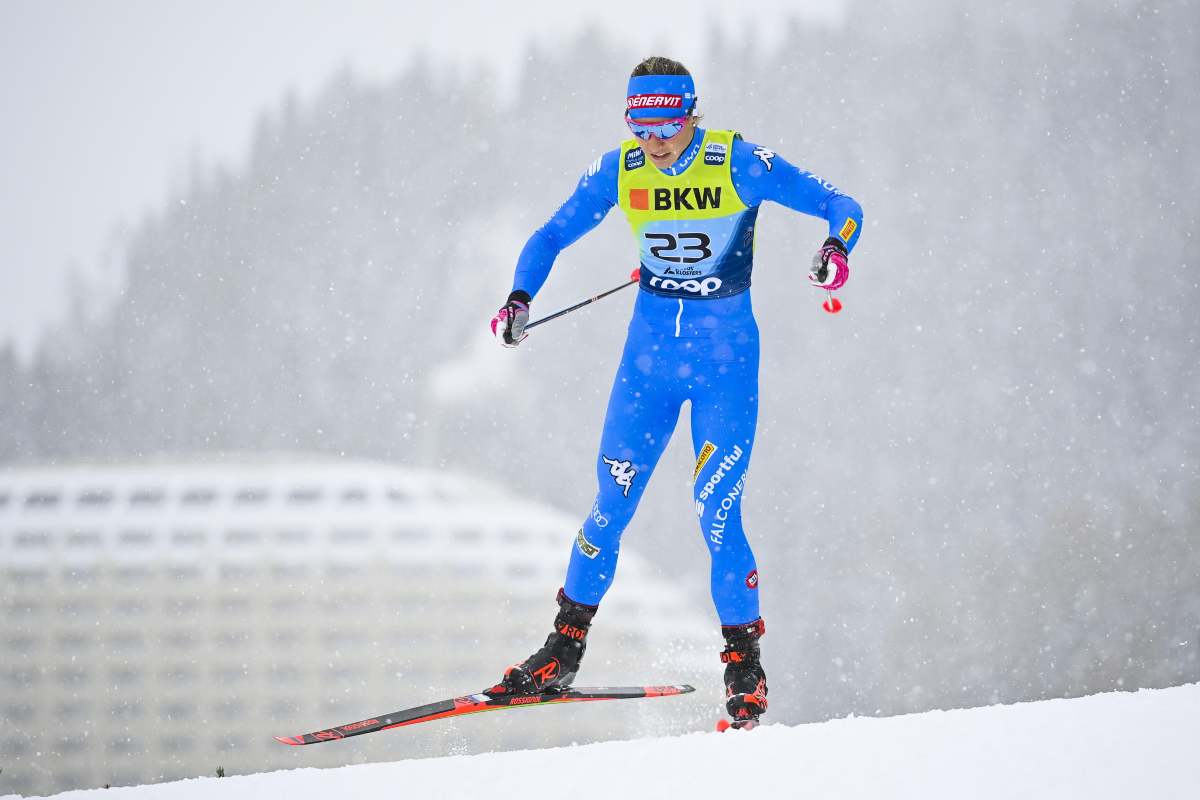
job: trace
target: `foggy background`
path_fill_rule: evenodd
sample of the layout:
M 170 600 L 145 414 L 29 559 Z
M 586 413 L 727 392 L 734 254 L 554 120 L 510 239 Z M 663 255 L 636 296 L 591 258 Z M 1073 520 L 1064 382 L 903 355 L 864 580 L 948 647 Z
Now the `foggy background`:
M 949 0 L 904 5 L 849 2 L 825 19 L 748 11 L 745 29 L 708 25 L 694 70 L 707 127 L 734 129 L 836 184 L 864 204 L 866 221 L 838 318 L 824 314 L 804 275 L 826 225 L 768 203 L 759 225 L 753 293 L 763 342 L 761 418 L 744 513 L 761 576 L 772 721 L 787 723 L 1172 685 L 1200 679 L 1200 440 L 1197 417 L 1200 16 L 1188 2 L 1003 4 L 967 9 Z M 65 321 L 39 337 L 27 358 L 10 342 L 0 353 L 0 460 L 8 464 L 138 460 L 157 455 L 289 450 L 475 473 L 584 518 L 595 492 L 594 453 L 633 295 L 622 293 L 539 330 L 515 352 L 491 342 L 486 323 L 509 292 L 514 262 L 526 237 L 556 209 L 590 161 L 625 138 L 620 106 L 629 69 L 650 52 L 679 55 L 669 31 L 654 48 L 624 39 L 621 26 L 650 24 L 634 13 L 521 49 L 511 86 L 491 68 L 429 50 L 386 77 L 335 68 L 309 97 L 281 91 L 262 111 L 241 157 L 198 162 L 166 199 L 119 237 L 117 271 L 98 278 L 78 271 L 58 297 Z M 711 617 L 706 553 L 692 510 L 686 413 L 624 542 L 689 590 Z M 618 214 L 562 255 L 532 310 L 535 318 L 619 283 L 637 262 L 625 221 Z

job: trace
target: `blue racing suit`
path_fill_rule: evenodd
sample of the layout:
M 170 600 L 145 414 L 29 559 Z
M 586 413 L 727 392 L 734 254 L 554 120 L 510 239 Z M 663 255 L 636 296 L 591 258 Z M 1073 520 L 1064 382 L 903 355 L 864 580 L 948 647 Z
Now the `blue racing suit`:
M 557 254 L 597 225 L 614 205 L 620 205 L 641 237 L 641 285 L 610 397 L 597 459 L 598 493 L 572 547 L 564 591 L 574 602 L 597 606 L 613 580 L 622 535 L 673 432 L 684 402 L 689 400 L 695 465 L 694 488 L 695 509 L 711 558 L 711 592 L 722 626 L 742 625 L 759 619 L 758 572 L 741 520 L 741 504 L 754 441 L 758 408 L 759 339 L 749 291 L 755 218 L 761 201 L 768 200 L 829 221 L 829 234 L 853 249 L 863 224 L 860 204 L 821 178 L 792 165 L 771 150 L 746 142 L 734 133 L 697 129 L 690 145 L 671 168 L 658 172 L 632 140 L 596 159 L 581 178 L 573 194 L 528 241 L 519 258 L 512 287 L 534 296 L 545 282 Z M 713 216 L 724 212 L 704 210 L 714 203 L 733 210 L 720 218 L 679 221 L 680 215 Z

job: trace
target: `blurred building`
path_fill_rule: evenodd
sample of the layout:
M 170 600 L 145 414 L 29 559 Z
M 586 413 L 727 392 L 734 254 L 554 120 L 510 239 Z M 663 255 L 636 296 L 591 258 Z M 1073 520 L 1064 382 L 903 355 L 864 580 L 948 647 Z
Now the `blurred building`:
M 304 748 L 279 745 L 271 737 L 304 732 L 491 686 L 506 666 L 540 647 L 556 611 L 554 600 L 579 520 L 474 479 L 376 464 L 277 458 L 218 463 L 59 467 L 0 471 L 0 792 L 36 793 L 211 775 L 220 765 L 228 774 L 550 745 L 683 731 L 719 708 L 718 630 L 708 605 L 697 607 L 635 553 L 623 553 L 620 576 L 597 618 L 579 684 L 699 682 L 700 691 L 691 697 L 561 707 L 465 718 Z

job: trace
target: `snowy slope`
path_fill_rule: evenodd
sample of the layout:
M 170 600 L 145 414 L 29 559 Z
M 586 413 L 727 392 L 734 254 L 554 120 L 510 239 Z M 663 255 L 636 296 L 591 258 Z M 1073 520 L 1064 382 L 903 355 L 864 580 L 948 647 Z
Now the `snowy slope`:
M 882 718 L 853 718 L 796 727 L 767 725 L 752 732 L 700 733 L 681 737 L 605 743 L 571 748 L 416 760 L 324 770 L 307 769 L 119 789 L 67 792 L 57 798 L 164 800 L 278 798 L 293 800 L 340 798 L 495 798 L 568 797 L 572 800 L 611 800 L 615 798 L 834 798 L 841 800 L 896 798 L 979 800 L 990 798 L 1194 798 L 1200 796 L 1200 684 L 1167 689 Z M 587 713 L 587 708 L 526 711 L 530 720 L 540 713 Z M 421 734 L 415 730 L 378 734 L 398 737 Z

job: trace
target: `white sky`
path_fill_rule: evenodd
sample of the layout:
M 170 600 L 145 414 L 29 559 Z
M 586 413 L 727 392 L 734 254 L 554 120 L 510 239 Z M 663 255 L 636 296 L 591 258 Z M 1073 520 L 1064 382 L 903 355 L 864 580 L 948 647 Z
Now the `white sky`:
M 682 14 L 667 25 L 651 25 L 646 1 L 611 0 L 587 6 L 568 0 L 517 0 L 505 3 L 440 0 L 435 3 L 387 2 L 383 0 L 105 0 L 0 0 L 0 187 L 0 342 L 14 338 L 25 355 L 47 323 L 62 319 L 66 310 L 65 285 L 70 269 L 112 285 L 120 274 L 120 232 L 163 203 L 172 188 L 183 185 L 192 161 L 234 163 L 245 153 L 259 111 L 275 107 L 289 88 L 306 100 L 340 67 L 350 65 L 360 77 L 386 79 L 401 71 L 421 49 L 454 63 L 489 63 L 509 85 L 530 39 L 548 48 L 569 40 L 586 24 L 596 25 L 647 51 L 660 50 L 694 64 L 714 27 L 775 45 L 780 35 L 774 21 L 791 13 L 838 23 L 843 0 L 758 0 L 753 5 L 695 0 L 670 6 Z

